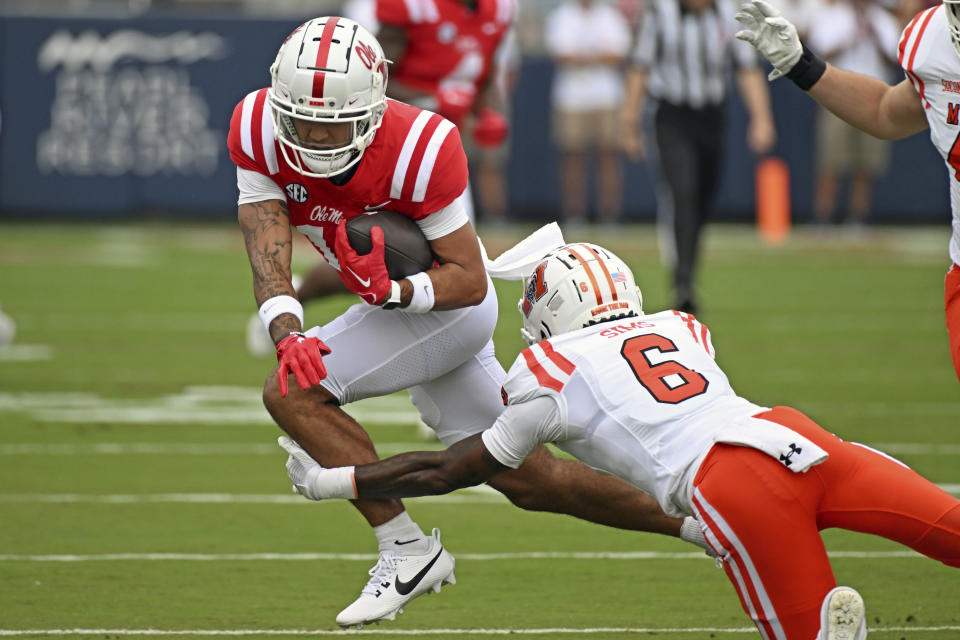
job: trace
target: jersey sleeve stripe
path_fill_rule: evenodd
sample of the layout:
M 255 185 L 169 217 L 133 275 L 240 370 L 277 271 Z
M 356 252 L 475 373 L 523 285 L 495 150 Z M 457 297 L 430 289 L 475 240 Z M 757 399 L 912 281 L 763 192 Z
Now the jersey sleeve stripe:
M 241 148 L 244 154 L 251 158 L 255 159 L 251 127 L 252 121 L 253 108 L 257 97 L 257 93 L 250 93 L 243 100 L 241 111 L 241 126 L 240 130 L 241 144 Z
M 437 126 L 432 135 L 422 158 L 416 180 L 412 200 L 416 202 L 424 202 L 430 179 L 443 142 L 455 126 L 449 120 L 443 119 Z
M 686 313 L 675 310 L 673 310 L 673 314 L 681 319 L 686 325 L 692 336 L 694 340 L 699 342 L 697 334 L 694 325 L 695 320 L 694 317 Z
M 930 108 L 930 104 L 925 95 L 925 89 L 923 80 L 914 72 L 913 67 L 915 58 L 923 35 L 933 15 L 936 8 L 932 8 L 927 10 L 921 22 L 915 39 L 910 54 L 906 69 L 907 73 L 913 78 L 918 93 L 924 103 L 925 108 Z
M 535 346 L 524 350 L 521 353 L 528 367 L 535 377 L 538 383 L 542 386 L 560 392 L 565 384 L 564 382 L 551 375 L 537 359 L 533 352 Z
M 427 21 L 432 23 L 440 21 L 440 14 L 437 6 L 434 0 L 422 0 L 424 7 L 424 13 Z
M 423 15 L 419 4 L 419 0 L 404 0 L 404 4 L 406 5 L 408 15 L 411 22 L 415 23 L 419 23 L 423 21 Z
M 898 47 L 898 60 L 902 67 L 903 66 L 905 57 L 905 50 L 915 25 L 923 14 L 923 12 L 920 12 L 913 18 L 903 32 L 903 34 Z
M 271 175 L 277 174 L 279 170 L 276 148 L 274 141 L 274 125 L 271 108 L 266 103 L 266 92 L 264 92 L 264 106 L 262 111 L 261 124 L 261 143 L 263 153 L 267 167 Z
M 262 132 L 262 125 L 264 117 L 266 98 L 266 91 L 259 91 L 257 95 L 252 107 L 251 120 L 251 144 L 254 152 L 252 156 L 259 166 L 263 166 L 266 162 L 264 151 Z M 256 132 L 262 133 L 258 138 L 253 136 Z
M 402 192 L 407 172 L 415 147 L 426 124 L 432 115 L 430 112 L 424 111 L 418 114 L 405 139 L 398 158 L 391 185 L 391 199 L 401 199 Z
M 561 354 L 557 352 L 548 340 L 543 340 L 537 344 L 543 349 L 546 356 L 562 371 L 569 376 L 573 373 L 576 368 L 574 364 Z

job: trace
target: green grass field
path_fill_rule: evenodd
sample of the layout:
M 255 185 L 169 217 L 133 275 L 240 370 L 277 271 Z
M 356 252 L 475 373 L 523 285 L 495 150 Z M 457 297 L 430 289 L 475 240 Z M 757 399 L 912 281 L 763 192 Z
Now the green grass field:
M 198 638 L 220 635 L 340 635 L 334 615 L 357 595 L 375 558 L 373 536 L 346 502 L 311 503 L 290 494 L 274 426 L 260 405 L 260 386 L 272 363 L 249 356 L 243 346 L 244 327 L 254 304 L 239 230 L 225 226 L 164 226 L 0 225 L 0 304 L 19 324 L 16 344 L 0 352 L 0 636 L 113 638 L 152 635 Z M 738 392 L 760 404 L 793 404 L 843 437 L 882 448 L 960 496 L 960 387 L 950 364 L 942 306 L 948 228 L 940 229 L 881 229 L 866 237 L 795 235 L 783 248 L 763 247 L 748 227 L 711 227 L 703 256 L 701 320 L 710 326 L 719 358 Z M 398 620 L 348 635 L 406 635 L 458 640 L 502 633 L 601 639 L 640 635 L 674 639 L 758 637 L 722 572 L 692 546 L 666 537 L 611 530 L 554 515 L 522 512 L 487 490 L 408 501 L 409 510 L 422 527 L 441 527 L 445 544 L 458 557 L 457 585 L 413 602 Z M 857 587 L 867 600 L 872 639 L 960 639 L 960 573 L 885 540 L 829 530 L 825 535 L 839 582 Z M 634 267 L 648 310 L 659 310 L 670 301 L 652 227 L 638 226 L 586 238 L 614 249 Z M 431 444 L 416 439 L 415 415 L 404 394 L 348 407 L 372 432 L 382 455 Z M 501 310 L 497 355 L 507 367 L 520 349 L 517 283 L 498 282 Z M 352 301 L 344 296 L 307 308 L 308 320 L 322 323 Z M 484 234 L 490 255 L 496 255 L 529 228 Z M 314 260 L 308 248 L 298 244 L 294 267 L 303 271 Z

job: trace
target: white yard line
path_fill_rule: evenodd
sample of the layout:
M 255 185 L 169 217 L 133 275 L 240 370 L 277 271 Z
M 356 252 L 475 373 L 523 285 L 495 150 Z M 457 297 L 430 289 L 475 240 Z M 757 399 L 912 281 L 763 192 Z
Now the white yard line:
M 374 635 L 387 636 L 468 635 L 545 635 L 568 634 L 631 634 L 646 633 L 650 634 L 709 633 L 736 634 L 756 634 L 756 627 L 723 628 L 715 627 L 680 628 L 612 627 L 608 628 L 506 628 L 454 629 L 368 629 L 354 630 L 310 629 L 203 629 L 181 630 L 146 629 L 0 629 L 0 636 L 47 635 L 66 636 L 111 635 L 124 636 L 281 636 L 287 635 L 338 636 Z M 960 626 L 870 627 L 872 632 L 916 632 L 959 631 Z
M 336 553 L 312 553 L 254 553 L 232 554 L 162 553 L 57 554 L 0 554 L 0 562 L 36 562 L 69 563 L 115 561 L 178 561 L 201 562 L 238 561 L 360 561 L 369 562 L 377 559 L 376 554 Z M 701 551 L 678 552 L 634 551 L 626 552 L 530 552 L 476 553 L 456 553 L 457 560 L 484 561 L 550 560 L 697 560 L 704 560 L 708 557 Z M 829 551 L 828 556 L 832 558 L 855 559 L 920 559 L 926 557 L 911 550 L 898 551 Z
M 33 455 L 129 455 L 151 454 L 162 455 L 278 455 L 282 452 L 275 443 L 267 439 L 263 442 L 250 443 L 234 442 L 211 443 L 167 442 L 107 442 L 78 444 L 66 443 L 14 443 L 0 444 L 0 456 Z M 864 443 L 871 447 L 892 455 L 935 456 L 960 456 L 960 443 Z M 443 448 L 439 442 L 434 440 L 376 443 L 377 450 L 382 453 L 391 453 L 429 449 L 434 450 Z

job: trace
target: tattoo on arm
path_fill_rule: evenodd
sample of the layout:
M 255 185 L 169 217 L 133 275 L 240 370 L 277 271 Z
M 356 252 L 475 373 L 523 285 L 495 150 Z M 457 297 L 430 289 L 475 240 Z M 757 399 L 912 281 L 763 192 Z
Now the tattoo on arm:
M 292 235 L 286 203 L 279 200 L 269 200 L 260 202 L 240 205 L 238 215 L 253 276 L 254 295 L 258 306 L 271 297 L 282 295 L 296 296 L 291 280 Z M 271 323 L 271 336 L 276 340 L 291 331 L 301 330 L 299 319 L 289 314 L 283 314 Z

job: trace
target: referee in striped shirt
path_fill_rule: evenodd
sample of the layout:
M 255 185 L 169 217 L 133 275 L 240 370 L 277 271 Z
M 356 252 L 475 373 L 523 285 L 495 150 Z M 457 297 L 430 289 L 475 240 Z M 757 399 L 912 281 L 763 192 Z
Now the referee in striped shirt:
M 694 278 L 702 228 L 713 207 L 722 167 L 726 98 L 731 75 L 734 76 L 750 118 L 746 144 L 756 154 L 768 153 L 776 139 L 766 80 L 751 46 L 734 39 L 736 8 L 727 0 L 655 0 L 648 3 L 628 75 L 627 94 L 623 111 L 626 152 L 636 161 L 648 154 L 658 193 L 657 215 L 662 256 L 673 272 L 674 309 L 694 313 L 697 307 Z M 644 115 L 654 143 L 646 155 L 641 119 Z

